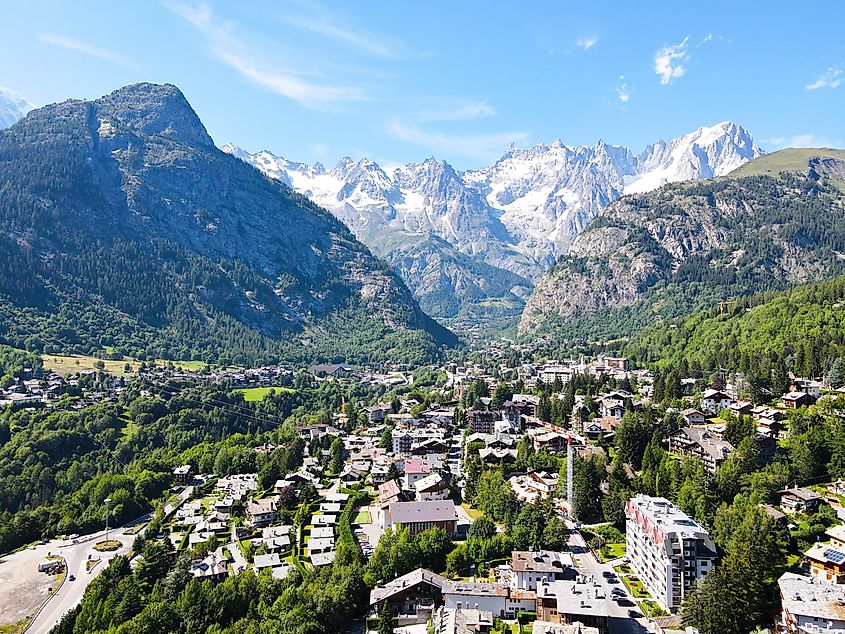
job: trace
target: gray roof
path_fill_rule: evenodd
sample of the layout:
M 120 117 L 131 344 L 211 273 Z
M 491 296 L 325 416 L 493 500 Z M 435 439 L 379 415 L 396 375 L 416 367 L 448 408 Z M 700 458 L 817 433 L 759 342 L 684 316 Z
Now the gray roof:
M 826 583 L 812 577 L 806 577 L 792 573 L 785 573 L 778 581 L 781 595 L 783 608 L 791 614 L 834 621 L 838 621 L 840 630 L 845 624 L 845 590 L 842 586 Z
M 386 584 L 381 584 L 372 589 L 370 596 L 370 606 L 378 603 L 422 582 L 424 582 L 441 589 L 448 583 L 448 580 L 440 575 L 425 569 L 419 568 Z
M 457 520 L 454 502 L 450 500 L 439 500 L 435 501 L 403 502 L 395 502 L 388 507 L 393 524 L 410 524 L 422 522 L 444 522 Z
M 282 564 L 279 554 L 271 554 L 255 555 L 253 560 L 254 568 L 260 568 L 273 567 L 282 565 Z

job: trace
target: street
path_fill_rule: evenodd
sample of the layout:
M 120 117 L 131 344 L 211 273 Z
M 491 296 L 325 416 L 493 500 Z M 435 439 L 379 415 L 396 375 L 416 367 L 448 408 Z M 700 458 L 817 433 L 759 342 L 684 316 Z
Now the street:
M 612 588 L 619 588 L 627 592 L 626 588 L 623 583 L 611 584 L 604 578 L 602 573 L 606 571 L 613 572 L 612 564 L 598 562 L 591 553 L 580 532 L 573 530 L 570 536 L 569 545 L 576 567 L 582 574 L 591 575 L 604 587 L 606 597 L 607 611 L 610 617 L 609 622 L 610 634 L 640 634 L 646 631 L 645 627 L 646 619 L 631 619 L 628 614 L 629 607 L 620 606 L 610 598 Z M 636 603 L 633 597 L 629 596 L 630 600 Z
M 85 590 L 94 578 L 107 567 L 110 559 L 117 555 L 125 554 L 131 547 L 136 535 L 123 535 L 126 526 L 109 530 L 108 538 L 120 542 L 120 547 L 114 552 L 99 552 L 94 549 L 94 545 L 105 538 L 105 531 L 80 537 L 75 544 L 66 540 L 55 540 L 37 548 L 44 549 L 44 556 L 48 552 L 61 555 L 67 563 L 67 573 L 66 580 L 58 591 L 50 597 L 35 619 L 25 631 L 31 634 L 46 634 L 58 623 L 64 614 L 76 606 L 81 600 Z M 89 573 L 86 569 L 86 560 L 99 558 L 103 560 Z M 71 575 L 75 575 L 75 581 L 70 580 Z

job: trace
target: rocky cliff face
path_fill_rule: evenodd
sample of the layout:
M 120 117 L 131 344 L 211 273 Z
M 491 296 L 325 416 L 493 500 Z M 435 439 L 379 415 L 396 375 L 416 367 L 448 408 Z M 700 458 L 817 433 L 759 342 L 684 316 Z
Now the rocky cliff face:
M 566 330 L 567 326 L 588 324 L 585 332 L 607 336 L 623 335 L 637 323 L 626 318 L 636 316 L 641 322 L 660 317 L 683 314 L 733 296 L 794 285 L 838 274 L 844 269 L 840 246 L 845 243 L 845 227 L 841 222 L 845 199 L 837 188 L 808 175 L 784 174 L 777 178 L 757 177 L 669 185 L 649 194 L 627 196 L 610 205 L 592 225 L 575 239 L 567 255 L 538 283 L 521 316 L 519 330 L 523 335 L 551 325 Z
M 215 147 L 200 120 L 177 87 L 139 83 L 92 102 L 70 101 L 37 110 L 0 135 L 0 181 L 14 184 L 14 195 L 5 190 L 0 228 L 24 250 L 41 254 L 44 264 L 31 273 L 66 294 L 71 290 L 114 298 L 110 303 L 144 324 L 173 329 L 183 321 L 225 318 L 232 326 L 268 339 L 261 346 L 287 345 L 303 337 L 332 338 L 320 328 L 322 320 L 343 311 L 360 309 L 388 332 L 418 331 L 440 342 L 453 342 L 454 337 L 422 313 L 407 288 L 389 267 L 378 260 L 330 213 Z M 103 257 L 130 247 L 143 255 L 136 278 L 155 280 L 166 294 L 163 304 L 148 315 L 122 296 L 136 283 L 125 269 L 113 271 L 111 282 L 88 280 L 86 257 L 95 249 Z M 363 341 L 381 336 L 382 332 L 353 333 Z M 81 272 L 76 280 L 63 275 L 71 271 Z M 373 330 L 373 321 L 360 327 Z

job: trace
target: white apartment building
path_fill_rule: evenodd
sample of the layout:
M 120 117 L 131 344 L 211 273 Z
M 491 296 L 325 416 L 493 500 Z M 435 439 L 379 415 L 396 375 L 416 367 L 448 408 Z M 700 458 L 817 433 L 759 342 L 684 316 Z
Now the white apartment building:
M 627 554 L 632 567 L 650 592 L 663 607 L 673 611 L 678 609 L 695 581 L 713 571 L 716 554 L 715 545 L 706 530 L 666 499 L 639 494 L 626 503 L 626 538 Z

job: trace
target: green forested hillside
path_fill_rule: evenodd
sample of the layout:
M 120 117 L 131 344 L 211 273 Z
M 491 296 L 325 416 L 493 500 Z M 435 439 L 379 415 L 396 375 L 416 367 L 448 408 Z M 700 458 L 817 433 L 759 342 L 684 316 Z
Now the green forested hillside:
M 711 370 L 720 368 L 753 372 L 759 369 L 779 367 L 802 376 L 818 376 L 831 371 L 839 359 L 845 356 L 845 277 L 838 277 L 828 281 L 803 286 L 779 293 L 766 293 L 740 298 L 719 308 L 703 311 L 671 323 L 652 327 L 635 336 L 627 347 L 627 353 L 642 362 L 674 365 L 684 360 L 689 364 Z
M 92 102 L 70 101 L 36 110 L 8 130 L 0 131 L 0 340 L 32 351 L 65 347 L 88 353 L 109 349 L 134 358 L 177 358 L 247 364 L 279 360 L 345 359 L 350 362 L 391 359 L 415 362 L 438 355 L 438 345 L 455 343 L 454 336 L 423 313 L 403 283 L 386 264 L 378 260 L 332 215 L 242 162 L 218 150 L 182 94 L 174 87 L 139 83 Z
M 752 176 L 667 185 L 649 194 L 627 196 L 611 204 L 574 242 L 569 253 L 537 285 L 520 320 L 520 333 L 552 332 L 562 337 L 612 338 L 629 336 L 656 322 L 664 322 L 714 305 L 719 301 L 760 292 L 781 290 L 845 273 L 842 251 L 845 244 L 845 196 L 832 179 L 808 167 L 805 173 L 786 172 L 776 176 Z M 838 164 L 817 165 L 830 176 L 840 168 Z

